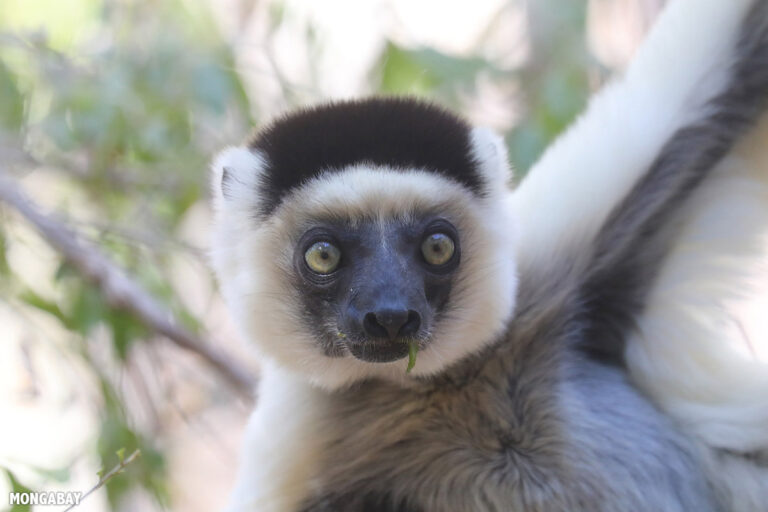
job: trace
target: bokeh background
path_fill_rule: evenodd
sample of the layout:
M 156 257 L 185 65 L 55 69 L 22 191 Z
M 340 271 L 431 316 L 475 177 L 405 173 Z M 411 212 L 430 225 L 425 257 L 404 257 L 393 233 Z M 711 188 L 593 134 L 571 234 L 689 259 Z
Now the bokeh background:
M 289 108 L 325 100 L 375 94 L 414 94 L 432 99 L 504 134 L 517 175 L 521 177 L 545 147 L 583 108 L 590 93 L 625 66 L 664 0 L 475 0 L 468 2 L 429 0 L 220 0 L 0 0 L 0 510 L 29 510 L 8 505 L 8 493 L 15 489 L 88 491 L 108 471 L 123 464 L 126 468 L 87 498 L 77 511 L 217 511 L 233 480 L 243 426 L 253 402 L 248 387 L 258 377 L 258 361 L 231 324 L 206 263 L 208 223 L 207 165 L 214 152 L 242 140 L 253 128 Z M 138 449 L 141 455 L 125 462 Z

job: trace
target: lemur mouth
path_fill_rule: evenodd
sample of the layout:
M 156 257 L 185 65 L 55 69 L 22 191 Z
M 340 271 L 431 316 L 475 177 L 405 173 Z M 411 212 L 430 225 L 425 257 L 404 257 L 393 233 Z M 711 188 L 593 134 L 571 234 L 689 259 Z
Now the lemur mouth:
M 347 342 L 346 345 L 352 355 L 356 358 L 365 362 L 380 363 L 392 362 L 407 357 L 409 353 L 409 348 L 407 340 L 397 338 L 393 340 L 385 339 L 371 339 L 358 342 Z

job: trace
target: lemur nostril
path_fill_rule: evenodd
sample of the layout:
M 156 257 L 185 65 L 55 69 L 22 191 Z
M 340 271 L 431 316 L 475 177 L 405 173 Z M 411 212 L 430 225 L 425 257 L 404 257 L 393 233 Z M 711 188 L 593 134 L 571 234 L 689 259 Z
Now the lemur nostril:
M 376 337 L 386 337 L 392 340 L 399 336 L 405 336 L 413 333 L 417 331 L 420 324 L 420 319 L 419 314 L 411 310 L 402 310 L 385 309 L 372 312 L 365 314 L 363 324 L 364 329 L 369 336 Z
M 366 334 L 371 337 L 380 338 L 384 338 L 388 336 L 388 333 L 385 327 L 378 322 L 377 318 L 375 313 L 370 312 L 365 315 L 363 322 L 363 328 Z
M 419 313 L 413 310 L 409 310 L 406 321 L 399 329 L 398 335 L 403 337 L 415 335 L 419 330 L 421 323 L 421 317 Z

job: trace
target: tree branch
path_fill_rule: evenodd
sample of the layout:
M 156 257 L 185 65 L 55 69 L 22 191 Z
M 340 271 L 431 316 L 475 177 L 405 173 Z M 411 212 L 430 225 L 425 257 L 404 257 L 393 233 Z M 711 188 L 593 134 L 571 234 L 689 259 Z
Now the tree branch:
M 82 277 L 96 286 L 111 307 L 131 313 L 148 328 L 164 336 L 177 345 L 196 354 L 217 370 L 222 377 L 240 393 L 252 400 L 255 387 L 255 380 L 246 368 L 208 344 L 194 333 L 181 326 L 171 312 L 106 256 L 95 246 L 83 240 L 68 226 L 49 215 L 44 214 L 9 178 L 0 177 L 0 200 L 5 202 L 30 222 L 50 245 L 62 254 L 66 261 L 78 271 Z
M 112 478 L 121 472 L 132 462 L 138 457 L 140 456 L 140 450 L 137 449 L 125 459 L 120 454 L 120 463 L 107 473 L 100 477 L 100 478 L 96 485 L 80 496 L 77 504 L 74 504 L 66 508 L 63 512 L 69 512 L 78 506 L 88 496 L 103 486 Z

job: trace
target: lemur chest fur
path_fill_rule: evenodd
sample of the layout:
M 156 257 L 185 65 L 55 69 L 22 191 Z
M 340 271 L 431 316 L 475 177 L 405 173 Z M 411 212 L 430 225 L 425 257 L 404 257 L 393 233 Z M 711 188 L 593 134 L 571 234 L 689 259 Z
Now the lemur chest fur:
M 569 368 L 572 362 L 543 366 L 542 362 L 564 356 L 547 350 L 521 350 L 514 355 L 494 351 L 486 361 L 472 363 L 436 381 L 409 389 L 381 382 L 369 382 L 330 396 L 327 420 L 317 427 L 332 433 L 303 511 L 417 511 L 526 510 L 568 511 L 579 510 L 631 511 L 655 501 L 642 493 L 642 483 L 630 473 L 653 475 L 654 479 L 676 479 L 685 496 L 700 494 L 703 510 L 707 510 L 707 489 L 700 485 L 700 474 L 685 474 L 689 469 L 660 464 L 666 451 L 693 461 L 692 450 L 674 430 L 668 428 L 648 403 L 622 382 L 622 376 L 609 377 L 611 385 L 607 395 Z M 624 456 L 640 448 L 648 452 L 648 460 L 633 461 L 635 467 L 622 469 Z M 606 407 L 614 407 L 619 424 L 609 425 L 599 419 Z M 603 432 L 598 443 L 588 442 L 594 429 Z M 658 502 L 670 505 L 666 492 L 659 494 Z M 626 478 L 615 478 L 615 471 L 626 471 Z
M 321 490 L 306 510 L 344 510 L 361 506 L 360 510 L 422 510 L 419 497 L 424 491 L 440 493 L 457 504 L 467 484 L 479 489 L 488 486 L 489 494 L 498 495 L 498 491 L 489 489 L 500 486 L 522 488 L 536 484 L 541 478 L 551 481 L 556 478 L 562 444 L 557 434 L 557 419 L 548 417 L 547 410 L 554 410 L 555 392 L 546 393 L 526 381 L 527 375 L 504 376 L 504 361 L 488 361 L 483 367 L 441 379 L 437 382 L 405 388 L 383 382 L 369 382 L 331 396 L 328 423 L 322 426 L 333 434 L 325 450 L 325 457 L 316 482 Z M 363 496 L 368 496 L 359 505 L 355 502 Z

